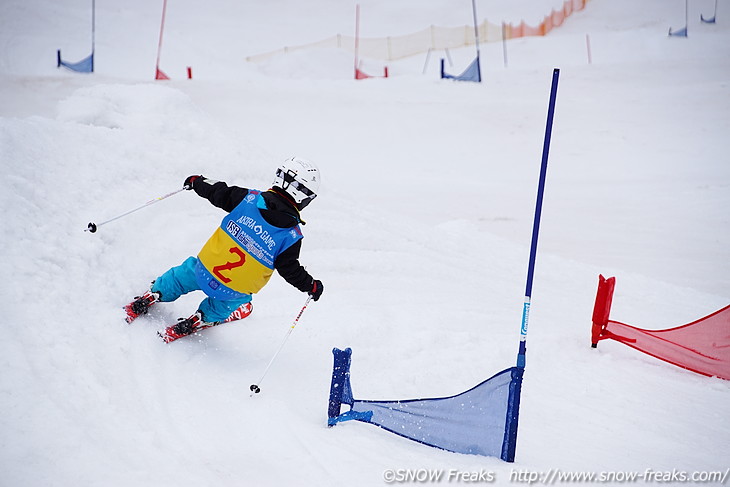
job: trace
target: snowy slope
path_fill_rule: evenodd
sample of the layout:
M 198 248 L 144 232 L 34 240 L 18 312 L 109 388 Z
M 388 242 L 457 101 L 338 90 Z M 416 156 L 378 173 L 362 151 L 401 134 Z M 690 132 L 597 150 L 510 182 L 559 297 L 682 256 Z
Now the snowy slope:
M 499 485 L 509 483 L 512 470 L 564 471 L 727 470 L 730 456 L 730 383 L 689 373 L 612 342 L 589 348 L 590 317 L 599 273 L 618 277 L 612 318 L 646 328 L 664 328 L 689 322 L 727 305 L 730 298 L 730 140 L 730 36 L 721 2 L 717 25 L 700 25 L 699 12 L 711 13 L 714 1 L 691 3 L 688 39 L 667 38 L 667 29 L 684 25 L 684 2 L 595 0 L 548 37 L 509 41 L 509 68 L 504 68 L 502 45 L 482 45 L 485 82 L 480 85 L 439 81 L 433 58 L 423 75 L 425 55 L 392 64 L 393 78 L 352 81 L 352 57 L 334 50 L 300 52 L 260 64 L 244 63 L 245 56 L 353 31 L 354 2 L 282 2 L 170 2 L 161 61 L 171 82 L 153 82 L 161 7 L 154 2 L 97 3 L 97 71 L 89 77 L 55 69 L 55 49 L 72 61 L 88 55 L 88 1 L 6 0 L 0 7 L 0 156 L 6 189 L 0 195 L 5 230 L 0 240 L 6 334 L 0 345 L 0 466 L 4 485 L 381 485 L 385 469 L 493 471 Z M 201 295 L 185 296 L 127 327 L 120 307 L 167 268 L 196 253 L 224 215 L 187 191 L 101 228 L 95 235 L 83 231 L 89 221 L 101 222 L 176 189 L 188 175 L 200 173 L 235 184 L 266 189 L 277 163 L 295 153 L 318 162 L 325 181 L 319 198 L 305 212 L 303 263 L 327 287 L 321 301 L 311 304 L 254 398 L 248 396 L 306 298 L 277 277 L 256 298 L 252 317 L 167 346 L 155 336 L 156 328 L 194 311 Z M 430 397 L 457 393 L 514 364 L 551 72 L 557 65 L 561 74 L 533 297 L 516 464 L 434 450 L 363 424 L 325 427 L 332 347 L 353 347 L 352 383 L 356 397 L 364 399 Z M 459 25 L 471 22 L 470 4 L 456 10 L 450 1 L 362 1 L 363 36 L 400 35 L 431 25 Z M 494 21 L 539 18 L 560 1 L 503 1 L 478 6 L 480 15 Z M 473 57 L 473 48 L 452 52 L 457 71 Z M 587 64 L 585 36 L 589 33 L 594 63 Z M 185 66 L 193 66 L 195 80 L 184 80 Z

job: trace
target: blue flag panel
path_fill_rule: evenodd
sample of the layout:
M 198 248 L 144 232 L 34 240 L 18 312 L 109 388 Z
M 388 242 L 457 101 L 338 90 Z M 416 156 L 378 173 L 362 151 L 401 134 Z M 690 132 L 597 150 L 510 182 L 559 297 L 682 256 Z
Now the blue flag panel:
M 357 420 L 373 424 L 393 433 L 424 444 L 453 452 L 498 457 L 506 461 L 514 461 L 514 456 L 521 385 L 523 369 L 516 367 L 504 370 L 469 390 L 453 396 L 435 398 L 383 401 L 357 400 L 353 398 L 349 375 L 351 349 L 333 351 L 335 358 L 329 405 L 329 426 L 348 420 Z M 349 404 L 350 410 L 340 415 L 340 404 Z
M 467 67 L 463 73 L 457 76 L 452 75 L 445 73 L 444 66 L 444 59 L 441 60 L 441 79 L 452 79 L 460 81 L 464 81 L 481 82 L 481 78 L 479 57 L 477 56 L 473 62 Z
M 511 379 L 511 369 L 507 369 L 468 391 L 451 397 L 394 401 L 354 401 L 352 410 L 358 412 L 372 411 L 372 416 L 368 422 L 379 426 L 384 429 L 424 444 L 460 453 L 500 457 L 505 434 L 505 428 Z
M 93 60 L 94 55 L 93 51 L 87 58 L 75 63 L 70 63 L 62 60 L 60 49 L 57 52 L 57 67 L 63 66 L 73 71 L 84 73 L 92 73 L 94 70 L 94 62 Z

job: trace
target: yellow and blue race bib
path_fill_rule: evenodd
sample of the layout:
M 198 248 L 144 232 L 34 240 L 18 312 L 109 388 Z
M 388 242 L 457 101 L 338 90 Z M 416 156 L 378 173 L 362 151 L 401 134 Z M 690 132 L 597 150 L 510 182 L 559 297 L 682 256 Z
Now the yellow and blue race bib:
M 222 220 L 221 224 L 200 251 L 196 268 L 196 277 L 201 288 L 207 295 L 217 299 L 227 300 L 239 298 L 243 295 L 256 293 L 267 283 L 274 271 L 274 263 L 278 255 L 303 237 L 298 225 L 291 228 L 280 228 L 267 223 L 261 215 L 258 204 L 264 204 L 259 190 L 249 190 L 248 194 L 240 204 Z

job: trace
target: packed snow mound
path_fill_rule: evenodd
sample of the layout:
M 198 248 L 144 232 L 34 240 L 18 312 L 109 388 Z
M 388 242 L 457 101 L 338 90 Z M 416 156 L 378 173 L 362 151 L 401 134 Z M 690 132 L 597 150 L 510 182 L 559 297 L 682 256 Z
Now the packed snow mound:
M 97 85 L 81 88 L 58 104 L 58 121 L 72 122 L 113 129 L 124 129 L 140 131 L 164 132 L 165 127 L 176 127 L 175 133 L 182 138 L 193 135 L 201 130 L 203 126 L 199 119 L 205 118 L 201 110 L 194 105 L 188 96 L 179 90 L 161 85 L 148 84 L 119 84 Z

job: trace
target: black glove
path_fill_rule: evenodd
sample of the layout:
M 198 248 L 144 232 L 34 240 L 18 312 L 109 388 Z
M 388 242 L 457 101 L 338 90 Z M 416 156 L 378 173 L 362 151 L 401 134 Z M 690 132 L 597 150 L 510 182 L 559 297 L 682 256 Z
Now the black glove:
M 194 175 L 187 177 L 183 185 L 184 189 L 189 190 L 193 189 L 194 182 L 199 178 L 200 178 L 204 177 L 201 175 Z
M 312 284 L 312 288 L 308 293 L 313 299 L 314 301 L 318 301 L 323 292 L 324 287 L 323 286 L 322 282 L 318 280 L 314 280 Z

